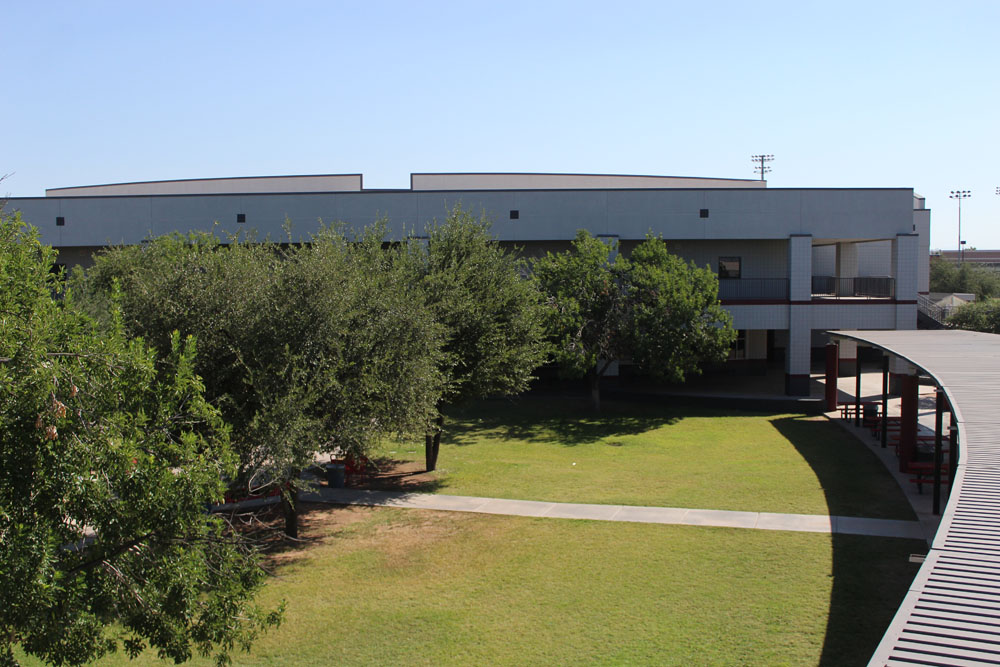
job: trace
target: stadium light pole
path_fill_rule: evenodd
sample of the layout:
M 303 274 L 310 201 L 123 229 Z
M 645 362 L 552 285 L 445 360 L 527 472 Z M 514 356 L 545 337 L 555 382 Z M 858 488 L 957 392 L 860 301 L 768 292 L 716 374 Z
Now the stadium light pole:
M 755 172 L 760 173 L 761 181 L 765 180 L 764 175 L 771 171 L 771 167 L 765 164 L 774 160 L 773 154 L 760 154 L 758 155 L 753 155 L 751 159 L 754 163 L 759 163 L 759 165 L 754 167 Z
M 961 204 L 962 200 L 971 197 L 971 191 L 965 190 L 952 190 L 949 197 L 958 201 L 958 253 L 959 263 L 964 262 L 964 257 L 962 245 L 961 230 Z

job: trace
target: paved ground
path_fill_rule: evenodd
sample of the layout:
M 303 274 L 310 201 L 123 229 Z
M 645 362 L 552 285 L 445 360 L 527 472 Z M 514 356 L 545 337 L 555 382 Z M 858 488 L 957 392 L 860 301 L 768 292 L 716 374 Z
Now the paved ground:
M 322 485 L 313 492 L 302 494 L 302 501 L 350 505 L 383 506 L 549 518 L 633 522 L 824 533 L 833 533 L 922 539 L 925 535 L 918 522 L 819 515 L 764 513 L 739 511 L 544 502 L 435 494 L 388 492 L 330 488 Z
M 931 513 L 931 495 L 928 488 L 920 495 L 908 475 L 898 474 L 898 461 L 892 448 L 883 449 L 867 430 L 854 427 L 853 420 L 841 420 L 837 411 L 826 414 L 871 449 L 893 475 L 917 514 L 919 521 L 906 521 L 820 515 L 787 514 L 699 509 L 560 503 L 475 497 L 330 488 L 324 485 L 314 487 L 314 491 L 301 494 L 302 501 L 349 505 L 384 506 L 536 517 L 725 527 L 802 532 L 833 533 L 932 540 L 939 518 Z M 921 431 L 933 432 L 934 416 L 933 388 L 921 386 L 919 417 Z M 881 370 L 862 373 L 862 400 L 881 400 Z M 840 377 L 838 385 L 841 401 L 854 400 L 855 377 Z M 815 398 L 823 395 L 822 376 L 814 369 L 812 393 Z M 889 398 L 889 415 L 900 413 L 900 398 Z M 277 499 L 263 499 L 240 504 L 248 509 L 250 505 L 269 504 Z M 217 510 L 229 509 L 224 505 Z

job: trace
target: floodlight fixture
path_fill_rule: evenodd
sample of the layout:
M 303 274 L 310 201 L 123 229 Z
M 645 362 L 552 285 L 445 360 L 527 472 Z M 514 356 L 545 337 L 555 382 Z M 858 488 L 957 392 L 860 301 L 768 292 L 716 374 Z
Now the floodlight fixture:
M 764 175 L 773 169 L 765 164 L 774 160 L 774 154 L 759 154 L 757 155 L 752 155 L 751 160 L 756 163 L 760 163 L 753 168 L 755 172 L 760 174 L 761 178 L 761 181 L 764 181 Z
M 961 229 L 961 203 L 963 199 L 971 198 L 971 191 L 967 190 L 951 190 L 949 197 L 958 201 L 958 247 L 959 263 L 964 262 L 964 253 Z

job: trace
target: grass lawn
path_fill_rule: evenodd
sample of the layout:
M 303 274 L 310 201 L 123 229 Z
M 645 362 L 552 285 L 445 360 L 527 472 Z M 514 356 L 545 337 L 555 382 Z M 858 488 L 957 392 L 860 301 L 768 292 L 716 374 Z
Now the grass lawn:
M 870 537 L 699 527 L 529 518 L 394 509 L 310 507 L 302 517 L 304 543 L 271 556 L 274 573 L 261 598 L 267 606 L 287 600 L 286 622 L 256 643 L 252 655 L 234 655 L 237 665 L 547 665 L 551 664 L 750 665 L 855 665 L 867 662 L 917 571 L 906 556 L 927 551 L 924 542 Z M 543 500 L 847 515 L 913 519 L 913 514 L 892 478 L 864 446 L 823 418 L 608 403 L 598 419 L 580 401 L 545 398 L 487 402 L 450 414 L 436 476 L 416 476 L 417 488 L 456 494 Z M 387 457 L 422 461 L 422 443 L 386 443 Z M 133 663 L 118 654 L 99 663 L 107 666 L 164 664 L 148 653 Z
M 824 418 L 790 414 L 779 415 L 700 408 L 605 402 L 601 416 L 593 416 L 583 399 L 525 398 L 515 401 L 486 401 L 449 414 L 435 478 L 422 489 L 450 494 L 550 501 L 639 505 L 913 519 L 912 511 L 896 484 L 875 456 L 854 438 Z M 383 453 L 390 458 L 423 461 L 422 442 L 388 442 Z
M 537 665 L 562 664 L 749 665 L 863 665 L 875 647 L 916 569 L 905 558 L 924 545 L 902 540 L 714 528 L 539 519 L 390 509 L 312 509 L 302 524 L 311 543 L 275 557 L 276 575 L 264 593 L 265 602 L 289 601 L 285 623 L 258 642 L 251 655 L 235 655 L 237 665 Z M 133 663 L 118 655 L 100 664 L 164 664 L 148 655 Z

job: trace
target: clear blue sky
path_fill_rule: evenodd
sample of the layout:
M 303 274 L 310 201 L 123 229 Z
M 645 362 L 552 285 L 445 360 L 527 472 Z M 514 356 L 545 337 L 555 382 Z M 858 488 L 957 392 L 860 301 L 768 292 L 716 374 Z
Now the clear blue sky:
M 932 247 L 955 248 L 958 210 L 948 191 L 968 188 L 974 196 L 963 204 L 962 232 L 971 247 L 1000 248 L 1000 171 L 997 166 L 1000 53 L 1000 1 L 744 2 L 298 2 L 5 2 L 0 56 L 6 100 L 0 109 L 0 174 L 13 172 L 0 188 L 12 196 L 41 196 L 47 187 L 158 179 L 321 173 L 364 173 L 366 187 L 407 187 L 411 171 L 520 171 L 652 174 L 753 178 L 751 153 L 773 153 L 772 187 L 913 187 L 932 207 Z

